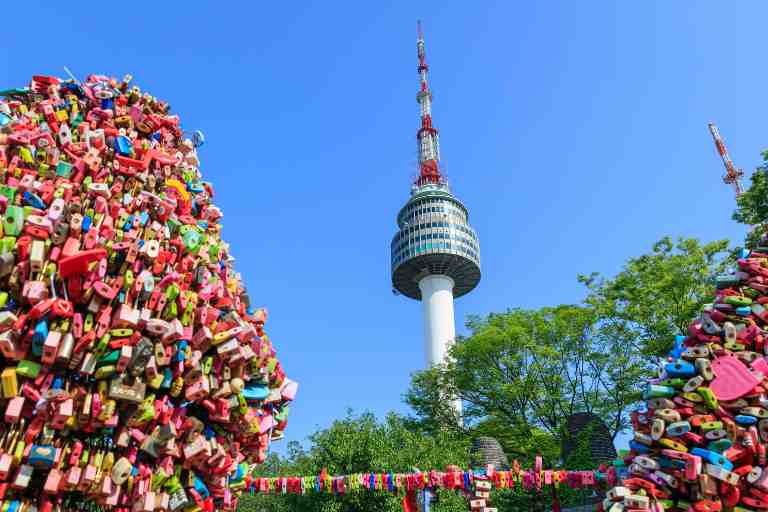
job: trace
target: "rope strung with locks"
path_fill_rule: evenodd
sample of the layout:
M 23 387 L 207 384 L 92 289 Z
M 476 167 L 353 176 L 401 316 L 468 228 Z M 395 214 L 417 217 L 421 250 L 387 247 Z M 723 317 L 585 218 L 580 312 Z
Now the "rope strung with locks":
M 331 476 L 324 472 L 319 475 L 309 476 L 267 477 L 246 477 L 244 485 L 250 493 L 283 494 L 330 493 L 340 495 L 355 492 L 380 491 L 398 494 L 419 489 L 451 489 L 469 492 L 474 489 L 475 483 L 480 481 L 489 482 L 497 489 L 510 489 L 519 485 L 523 488 L 541 490 L 543 486 L 553 486 L 566 485 L 572 488 L 595 487 L 606 481 L 610 485 L 615 484 L 616 474 L 613 467 L 590 471 L 552 470 L 537 469 L 523 470 L 515 460 L 514 469 L 507 471 L 498 471 L 489 466 L 483 470 L 432 471 L 408 473 L 366 473 Z
M 130 76 L 121 80 L 92 74 L 84 82 L 34 75 L 28 87 L 0 90 L 0 381 L 4 414 L 0 426 L 0 496 L 3 511 L 20 512 L 33 505 L 39 511 L 63 510 L 176 511 L 183 509 L 234 510 L 251 464 L 264 462 L 270 441 L 281 437 L 298 384 L 287 379 L 264 328 L 267 310 L 254 309 L 221 234 L 221 211 L 213 203 L 213 185 L 202 180 L 197 150 L 205 141 L 199 131 L 188 138 L 168 104 L 130 85 Z

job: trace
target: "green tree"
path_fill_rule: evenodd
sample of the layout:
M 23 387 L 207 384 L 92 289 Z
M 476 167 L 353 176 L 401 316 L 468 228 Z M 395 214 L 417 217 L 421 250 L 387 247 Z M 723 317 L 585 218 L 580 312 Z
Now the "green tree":
M 751 248 L 757 246 L 761 233 L 765 233 L 766 224 L 768 224 L 768 151 L 763 151 L 762 156 L 764 163 L 755 170 L 750 179 L 750 186 L 737 197 L 737 207 L 732 216 L 733 220 L 751 226 L 763 228 L 753 230 L 746 236 L 746 245 Z
M 590 293 L 584 302 L 592 307 L 606 333 L 616 338 L 620 338 L 632 348 L 646 355 L 663 356 L 671 349 L 675 334 L 685 334 L 689 323 L 711 297 L 713 287 L 710 277 L 726 269 L 728 262 L 728 240 L 720 240 L 704 244 L 694 238 L 680 238 L 674 243 L 670 237 L 665 237 L 653 245 L 651 252 L 629 260 L 614 278 L 606 278 L 597 273 L 578 277 L 587 287 Z
M 345 419 L 335 421 L 329 428 L 319 430 L 309 437 L 310 446 L 306 451 L 297 443 L 291 444 L 284 460 L 274 455 L 257 471 L 259 475 L 274 476 L 318 475 L 324 468 L 331 475 L 377 472 L 410 472 L 417 468 L 424 470 L 444 468 L 451 463 L 465 468 L 468 462 L 469 447 L 467 442 L 445 431 L 428 437 L 410 429 L 402 417 L 391 414 L 380 422 L 370 413 L 355 415 L 350 411 Z M 365 491 L 339 496 L 311 492 L 304 496 L 297 495 L 244 497 L 240 510 L 255 512 L 262 510 L 313 512 L 401 511 L 401 496 L 383 492 L 369 492 Z M 455 493 L 441 493 L 439 501 L 432 509 L 437 512 L 466 511 L 466 501 Z
M 462 399 L 465 405 L 463 433 L 468 436 L 484 434 L 498 438 L 511 457 L 529 463 L 536 454 L 542 454 L 548 463 L 556 463 L 567 417 L 577 412 L 591 412 L 603 418 L 614 437 L 627 426 L 627 412 L 638 397 L 636 384 L 646 365 L 641 358 L 597 322 L 594 308 L 575 305 L 563 305 L 539 310 L 514 309 L 502 314 L 491 314 L 484 318 L 473 318 L 467 323 L 472 333 L 452 347 L 452 360 L 447 364 L 416 374 L 405 397 L 426 430 L 433 432 L 451 418 L 440 395 L 447 392 Z M 450 430 L 460 429 L 452 424 Z

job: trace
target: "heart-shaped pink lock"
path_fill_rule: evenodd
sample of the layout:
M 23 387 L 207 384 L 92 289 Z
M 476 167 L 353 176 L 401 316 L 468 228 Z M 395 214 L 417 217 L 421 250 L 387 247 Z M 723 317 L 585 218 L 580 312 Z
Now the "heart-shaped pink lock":
M 763 374 L 759 372 L 752 370 L 742 363 L 737 357 L 731 355 L 727 355 L 716 358 L 712 363 L 712 367 L 715 377 L 709 386 L 712 391 L 718 400 L 728 401 L 737 399 L 747 394 L 755 388 L 763 380 Z

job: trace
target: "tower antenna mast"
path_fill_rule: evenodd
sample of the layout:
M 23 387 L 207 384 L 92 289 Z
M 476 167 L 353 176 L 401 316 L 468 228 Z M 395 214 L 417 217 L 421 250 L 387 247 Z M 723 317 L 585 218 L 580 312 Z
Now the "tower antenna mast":
M 439 150 L 439 137 L 438 130 L 433 126 L 431 108 L 432 94 L 428 84 L 427 74 L 429 68 L 426 60 L 424 38 L 420 19 L 417 23 L 417 47 L 418 65 L 417 69 L 420 79 L 420 87 L 416 97 L 420 107 L 420 116 L 421 124 L 417 134 L 419 162 L 419 175 L 415 183 L 418 187 L 430 183 L 437 184 L 444 184 L 445 180 L 440 171 L 439 166 L 440 155 Z
M 708 126 L 716 146 L 718 152 L 722 160 L 726 170 L 726 172 L 723 176 L 723 182 L 733 186 L 737 198 L 743 191 L 743 189 L 740 181 L 744 173 L 742 169 L 735 167 L 727 151 L 727 149 L 717 127 L 714 123 L 708 123 Z

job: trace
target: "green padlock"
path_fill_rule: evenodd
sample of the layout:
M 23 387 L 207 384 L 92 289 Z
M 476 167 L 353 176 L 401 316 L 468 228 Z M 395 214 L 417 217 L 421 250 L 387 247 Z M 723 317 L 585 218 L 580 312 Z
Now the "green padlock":
M 111 339 L 111 335 L 107 332 L 100 338 L 98 343 L 94 351 L 95 354 L 97 355 L 101 354 L 105 352 L 108 346 Z
M 164 472 L 162 468 L 160 468 L 152 475 L 151 482 L 151 487 L 152 491 L 157 492 L 168 478 L 168 475 Z
M 13 252 L 16 245 L 16 241 L 17 241 L 16 237 L 10 236 L 5 236 L 0 242 L 0 253 L 4 253 Z
M 686 384 L 686 380 L 679 378 L 669 378 L 658 383 L 662 386 L 667 386 L 677 388 L 681 388 Z
M 719 405 L 718 401 L 716 397 L 710 388 L 706 387 L 699 387 L 696 391 L 703 399 L 706 406 L 711 410 L 717 410 Z
M 18 146 L 18 153 L 20 157 L 25 163 L 30 164 L 34 163 L 34 158 L 30 150 L 25 146 Z
M 8 198 L 9 203 L 14 203 L 17 190 L 17 188 L 12 186 L 4 185 L 0 185 L 0 195 L 4 196 Z
M 183 226 L 181 236 L 186 250 L 192 254 L 196 254 L 199 250 L 202 244 L 202 239 L 199 233 L 195 229 L 190 226 Z M 184 228 L 190 228 L 185 230 Z
M 21 234 L 23 228 L 25 215 L 22 207 L 16 206 L 7 206 L 3 219 L 3 228 L 5 236 L 17 236 Z
M 121 351 L 118 349 L 110 352 L 100 358 L 96 363 L 96 368 L 99 368 L 103 366 L 116 365 L 117 362 L 120 356 Z
M 100 380 L 108 378 L 115 374 L 116 370 L 116 366 L 112 365 L 108 365 L 106 366 L 102 366 L 96 369 L 94 376 L 95 380 Z
M 204 375 L 208 375 L 210 372 L 212 368 L 213 362 L 213 358 L 212 356 L 208 356 L 203 360 L 202 367 L 202 371 Z
M 175 319 L 178 315 L 178 307 L 176 301 L 170 302 L 166 305 L 164 312 L 163 318 L 168 321 Z
M 176 283 L 171 283 L 166 287 L 165 294 L 168 301 L 175 301 L 181 291 Z
M 127 270 L 125 274 L 123 285 L 123 287 L 126 291 L 130 289 L 134 282 L 134 275 L 132 271 L 131 270 Z
M 730 295 L 732 296 L 725 296 L 724 303 L 736 306 L 747 306 L 751 305 L 752 301 L 750 298 L 741 296 Z
M 17 375 L 27 378 L 36 378 L 39 374 L 41 368 L 40 364 L 33 361 L 27 360 L 20 360 L 16 369 Z

